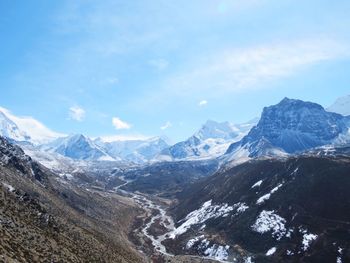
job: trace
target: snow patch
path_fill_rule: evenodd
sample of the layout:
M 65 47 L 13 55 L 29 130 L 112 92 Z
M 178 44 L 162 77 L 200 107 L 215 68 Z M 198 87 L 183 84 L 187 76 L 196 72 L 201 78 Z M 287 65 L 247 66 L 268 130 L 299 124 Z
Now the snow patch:
M 16 189 L 12 186 L 8 184 L 3 182 L 4 183 L 2 183 L 5 188 L 10 192 L 14 192 L 15 190 Z
M 253 230 L 254 231 L 263 234 L 263 233 L 272 232 L 272 237 L 276 238 L 278 240 L 285 236 L 288 232 L 285 226 L 286 220 L 278 215 L 273 211 L 274 210 L 270 211 L 263 210 L 259 215 L 257 218 L 255 223 L 251 226 Z
M 291 175 L 296 175 L 299 169 L 299 167 L 297 167 L 292 173 Z
M 242 213 L 248 209 L 250 207 L 248 206 L 244 203 L 238 203 L 233 206 L 235 207 L 237 212 L 236 214 L 238 214 Z
M 60 173 L 58 174 L 59 176 L 60 177 L 67 180 L 72 180 L 74 178 L 72 174 L 68 173 Z
M 212 258 L 220 261 L 229 259 L 228 258 L 228 251 L 230 247 L 231 246 L 225 245 L 227 246 L 222 246 L 215 244 L 208 248 L 204 251 L 204 255 L 208 257 L 208 258 Z
M 342 259 L 341 256 L 343 253 L 343 248 L 339 247 L 338 246 L 338 251 L 339 255 L 337 256 L 336 263 L 342 263 Z
M 263 181 L 264 180 L 260 180 L 254 184 L 251 188 L 254 189 L 252 188 L 260 187 Z
M 279 185 L 272 189 L 269 193 L 262 196 L 257 200 L 256 204 L 261 204 L 268 200 L 271 196 L 273 193 L 277 192 L 280 187 L 282 187 L 283 184 L 279 184 Z
M 266 256 L 270 256 L 274 254 L 276 251 L 277 250 L 276 247 L 273 247 L 266 252 Z
M 199 242 L 200 239 L 204 238 L 204 235 L 198 237 L 196 237 L 189 240 L 186 245 L 186 249 L 188 249 L 192 248 L 195 243 Z
M 308 233 L 306 229 L 301 229 L 300 231 L 303 235 L 302 245 L 303 245 L 302 247 L 303 251 L 307 251 L 309 249 L 310 245 L 313 241 L 317 239 L 318 236 L 316 234 Z

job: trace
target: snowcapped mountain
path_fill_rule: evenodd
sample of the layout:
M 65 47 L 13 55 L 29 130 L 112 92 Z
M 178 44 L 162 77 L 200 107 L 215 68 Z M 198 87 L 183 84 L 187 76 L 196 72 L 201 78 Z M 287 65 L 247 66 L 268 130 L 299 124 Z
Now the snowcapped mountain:
M 180 142 L 162 151 L 161 155 L 156 158 L 160 159 L 170 160 L 177 159 L 190 159 L 213 158 L 222 155 L 226 151 L 230 144 L 241 139 L 254 125 L 257 120 L 255 119 L 250 122 L 242 124 L 236 125 L 226 122 L 221 123 L 209 120 L 192 136 L 185 141 Z
M 38 121 L 30 117 L 19 117 L 14 115 L 8 110 L 4 108 L 0 107 L 0 135 L 17 142 L 28 142 L 37 145 L 50 142 L 64 135 L 53 131 L 48 128 L 44 125 Z
M 346 95 L 348 96 L 341 97 L 336 100 L 327 110 L 331 112 L 333 112 L 344 115 L 345 116 L 349 116 L 350 114 L 350 95 Z
M 325 111 L 323 107 L 315 103 L 285 98 L 281 102 L 276 105 L 264 108 L 260 121 L 241 141 L 231 144 L 226 153 L 234 159 L 237 155 L 249 157 L 255 157 L 265 155 L 280 155 L 299 152 L 316 147 L 333 143 L 342 136 L 348 134 L 348 129 L 349 119 L 339 114 Z
M 99 161 L 111 161 L 116 160 L 108 154 L 99 146 L 96 144 L 89 138 L 81 134 L 75 134 L 65 137 L 59 138 L 52 142 L 41 146 L 41 150 L 50 152 L 54 152 L 70 158 L 76 160 Z
M 153 137 L 148 139 L 142 140 L 133 140 L 115 141 L 111 141 L 107 142 L 100 138 L 95 139 L 94 142 L 103 149 L 107 153 L 114 158 L 118 158 L 129 161 L 133 162 L 140 163 L 146 162 L 151 160 L 161 152 L 161 151 L 169 146 L 166 138 L 158 137 Z

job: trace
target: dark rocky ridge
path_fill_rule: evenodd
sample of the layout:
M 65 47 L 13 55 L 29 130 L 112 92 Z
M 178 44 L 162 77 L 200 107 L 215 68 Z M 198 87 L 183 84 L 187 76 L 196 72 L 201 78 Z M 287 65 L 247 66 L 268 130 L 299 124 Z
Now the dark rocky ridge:
M 130 262 L 144 262 L 143 258 L 134 250 L 127 239 L 128 229 L 134 218 L 138 213 L 138 208 L 128 203 L 122 198 L 112 195 L 102 195 L 80 188 L 51 172 L 26 156 L 20 148 L 11 144 L 5 139 L 0 137 L 0 256 L 0 262 Z
M 350 194 L 348 190 L 350 186 L 350 157 L 343 156 L 318 156 L 308 155 L 277 160 L 276 159 L 254 160 L 203 179 L 178 194 L 178 203 L 171 211 L 177 221 L 186 217 L 190 212 L 200 208 L 207 200 L 212 200 L 213 205 L 226 203 L 232 206 L 240 202 L 245 204 L 250 208 L 237 215 L 235 210 L 225 217 L 212 218 L 206 221 L 204 230 L 200 230 L 201 225 L 193 225 L 185 234 L 178 236 L 174 241 L 168 240 L 168 246 L 178 253 L 203 253 L 195 246 L 189 250 L 184 249 L 187 241 L 196 236 L 203 235 L 214 243 L 231 246 L 231 253 L 239 253 L 242 261 L 251 255 L 256 262 L 335 262 L 339 255 L 344 262 L 350 261 Z M 272 211 L 285 220 L 285 228 L 294 230 L 289 237 L 283 235 L 279 241 L 268 231 L 263 234 L 253 231 L 252 227 L 262 211 Z M 310 243 L 310 247 L 306 251 L 302 249 L 303 239 L 303 232 L 306 228 L 309 233 L 317 235 L 317 239 Z M 257 205 L 257 200 L 281 184 L 282 185 L 263 202 Z M 268 257 L 264 255 L 271 247 L 276 247 L 276 252 Z M 259 180 L 263 180 L 259 187 L 252 188 Z M 341 256 L 338 252 L 339 247 L 343 249 Z M 287 255 L 288 249 L 294 255 Z
M 107 189 L 111 189 L 121 183 L 119 177 L 122 176 L 127 180 L 133 180 L 128 185 L 122 188 L 131 191 L 138 191 L 150 194 L 159 194 L 165 197 L 173 197 L 175 193 L 183 189 L 185 186 L 194 182 L 200 178 L 212 175 L 218 168 L 218 162 L 215 160 L 210 160 L 206 161 L 189 161 L 163 162 L 155 163 L 147 166 L 137 167 L 133 169 L 129 169 L 115 172 L 114 175 L 109 178 L 107 185 Z

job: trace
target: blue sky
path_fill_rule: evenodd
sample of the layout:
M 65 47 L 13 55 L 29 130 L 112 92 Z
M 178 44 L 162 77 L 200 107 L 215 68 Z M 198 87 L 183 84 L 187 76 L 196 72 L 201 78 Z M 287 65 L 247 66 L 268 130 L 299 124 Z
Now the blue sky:
M 324 106 L 330 105 L 336 98 L 350 93 L 350 2 L 343 0 L 334 1 L 316 0 L 215 0 L 169 1 L 151 0 L 120 1 L 116 0 L 94 1 L 85 0 L 49 1 L 42 0 L 22 1 L 2 0 L 0 4 L 0 61 L 0 106 L 7 108 L 17 115 L 32 116 L 54 130 L 65 133 L 83 133 L 91 136 L 116 135 L 134 137 L 166 135 L 175 141 L 188 137 L 208 119 L 238 123 L 247 121 L 259 115 L 264 106 L 275 104 L 285 96 L 318 102 Z

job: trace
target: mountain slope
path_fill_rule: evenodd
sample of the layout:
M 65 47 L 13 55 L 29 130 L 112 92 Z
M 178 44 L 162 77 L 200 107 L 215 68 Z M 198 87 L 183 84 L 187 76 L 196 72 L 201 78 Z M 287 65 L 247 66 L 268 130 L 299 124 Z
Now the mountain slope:
M 264 108 L 260 121 L 241 141 L 230 145 L 226 153 L 233 156 L 244 149 L 249 157 L 254 157 L 266 155 L 280 155 L 286 153 L 297 153 L 312 148 L 332 143 L 340 136 L 348 133 L 349 119 L 339 114 L 328 112 L 323 109 L 323 107 L 315 103 L 285 98 L 281 102 L 276 105 Z
M 345 116 L 349 116 L 350 114 L 350 95 L 346 95 L 348 96 L 341 97 L 336 100 L 327 110 L 331 112 L 333 112 L 344 115 Z
M 350 221 L 350 195 L 348 190 L 350 186 L 350 157 L 342 155 L 336 156 L 316 156 L 308 155 L 284 159 L 253 160 L 224 171 L 224 170 L 189 187 L 178 195 L 178 204 L 171 210 L 176 220 L 176 230 L 168 236 L 167 245 L 177 253 L 188 253 L 202 255 L 220 251 L 225 260 L 240 262 L 279 262 L 346 262 L 350 260 L 350 235 L 349 231 Z
M 112 189 L 114 187 L 119 185 L 115 184 L 119 182 L 121 177 L 129 182 L 123 189 L 130 191 L 137 191 L 150 194 L 154 194 L 169 197 L 173 197 L 174 193 L 178 192 L 186 186 L 194 182 L 200 178 L 211 175 L 218 169 L 218 162 L 214 159 L 210 160 L 199 160 L 183 161 L 161 162 L 157 162 L 143 166 L 132 167 L 117 171 L 109 178 L 108 189 Z
M 6 140 L 0 137 L 0 220 L 1 224 L 0 247 L 1 261 L 8 262 L 128 262 L 144 262 L 141 256 L 133 249 L 127 238 L 127 230 L 137 213 L 137 208 L 120 197 L 96 194 L 75 186 L 65 179 L 52 173 L 26 156 L 20 148 L 11 144 Z

